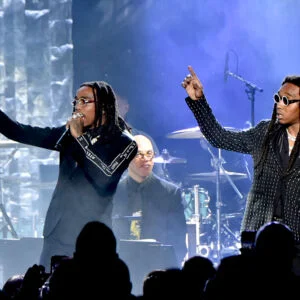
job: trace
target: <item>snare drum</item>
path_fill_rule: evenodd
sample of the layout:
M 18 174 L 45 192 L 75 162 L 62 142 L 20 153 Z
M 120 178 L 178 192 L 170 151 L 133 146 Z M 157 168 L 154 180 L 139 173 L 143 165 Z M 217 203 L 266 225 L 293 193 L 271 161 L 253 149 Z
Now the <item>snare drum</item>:
M 200 222 L 204 223 L 210 220 L 211 216 L 211 212 L 209 208 L 210 197 L 207 190 L 203 188 L 195 186 L 191 188 L 187 188 L 183 189 L 182 194 L 183 201 L 186 220 L 189 221 L 193 219 L 195 215 L 199 214 Z M 198 196 L 199 197 L 195 197 L 195 191 L 197 191 L 198 189 Z M 195 206 L 195 202 L 197 199 L 198 198 L 198 205 L 196 204 Z M 198 211 L 196 212 L 197 207 Z

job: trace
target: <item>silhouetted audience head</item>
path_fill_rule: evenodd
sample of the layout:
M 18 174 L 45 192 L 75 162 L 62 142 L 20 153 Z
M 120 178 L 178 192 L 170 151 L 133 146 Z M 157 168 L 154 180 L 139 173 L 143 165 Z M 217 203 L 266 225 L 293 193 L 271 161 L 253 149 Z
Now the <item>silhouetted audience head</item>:
M 165 270 L 161 269 L 156 269 L 146 274 L 148 275 L 144 278 L 143 285 L 143 298 L 148 299 L 157 299 L 161 292 L 163 283 L 164 283 L 163 277 L 165 272 Z
M 75 299 L 75 296 L 81 296 L 81 283 L 79 274 L 74 262 L 73 258 L 63 258 L 57 266 L 52 273 L 46 283 L 43 287 L 42 292 L 41 292 L 43 300 L 48 300 L 53 299 L 58 300 L 63 299 L 61 300 Z M 84 274 L 85 276 L 89 276 L 88 274 Z
M 117 251 L 117 242 L 114 234 L 110 227 L 103 223 L 98 221 L 91 221 L 85 225 L 77 237 L 74 255 L 75 260 L 83 261 L 87 261 L 92 260 L 95 262 L 99 259 L 106 261 L 116 258 L 118 256 Z
M 207 257 L 195 255 L 184 262 L 182 269 L 186 286 L 187 286 L 187 295 L 190 297 L 199 297 L 203 294 L 207 281 L 214 277 L 216 273 L 216 269 L 212 261 Z
M 112 280 L 111 284 L 113 289 L 115 287 L 114 293 L 115 297 L 120 297 L 120 299 L 131 298 L 132 294 L 131 295 L 132 289 L 132 284 L 130 276 L 130 272 L 128 267 L 126 263 L 121 259 L 117 258 L 114 266 L 113 267 Z
M 291 299 L 300 292 L 300 279 L 293 271 L 293 263 L 296 256 L 296 245 L 293 232 L 291 230 L 286 224 L 275 221 L 272 221 L 262 226 L 257 232 L 255 240 L 255 256 L 257 260 L 257 264 L 256 285 L 263 300 L 264 299 Z
M 116 251 L 117 248 L 116 239 L 113 232 L 108 226 L 101 222 L 97 221 L 93 221 L 86 224 L 82 229 L 77 238 L 75 250 L 73 258 L 67 258 L 62 260 L 49 279 L 49 289 L 47 299 L 73 299 L 77 298 L 86 299 L 114 299 L 118 298 L 123 299 L 131 298 L 132 283 L 131 283 L 129 270 L 125 262 L 120 259 Z
M 184 299 L 185 290 L 183 277 L 182 270 L 178 268 L 169 268 L 165 269 L 160 269 L 154 270 L 148 273 L 144 280 L 143 285 L 143 299 Z
M 13 298 L 10 298 L 1 288 L 0 290 L 0 300 L 10 300 Z
M 255 252 L 258 258 L 264 259 L 264 262 L 270 261 L 272 264 L 276 261 L 276 264 L 286 264 L 291 265 L 292 261 L 295 256 L 296 252 L 295 244 L 294 235 L 290 228 L 286 225 L 282 223 L 276 221 L 272 221 L 262 226 L 257 232 L 255 239 Z
M 114 299 L 119 297 L 123 299 L 131 297 L 132 284 L 130 278 L 130 273 L 128 267 L 124 261 L 120 259 L 117 250 L 117 244 L 115 236 L 110 227 L 99 221 L 93 221 L 86 224 L 80 232 L 76 241 L 76 245 L 74 255 L 74 262 L 77 274 L 76 282 L 78 282 L 78 287 L 77 292 L 83 297 L 97 299 L 107 299 L 107 297 Z
M 252 299 L 253 295 L 257 295 L 255 288 L 255 271 L 254 256 L 243 255 L 233 255 L 222 258 L 217 268 L 215 276 L 207 282 L 205 289 L 205 299 L 211 300 L 220 299 Z
M 6 295 L 12 299 L 17 295 L 19 294 L 23 282 L 24 276 L 24 274 L 16 274 L 7 279 L 3 286 L 2 290 L 6 293 Z

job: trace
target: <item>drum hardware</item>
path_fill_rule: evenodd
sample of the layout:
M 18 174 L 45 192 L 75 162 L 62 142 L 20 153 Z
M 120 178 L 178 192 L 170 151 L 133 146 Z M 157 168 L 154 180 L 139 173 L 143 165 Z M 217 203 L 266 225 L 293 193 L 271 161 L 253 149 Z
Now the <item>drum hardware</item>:
M 229 227 L 227 224 L 224 223 L 221 225 L 223 230 L 224 234 L 228 236 L 228 237 L 232 237 L 235 242 L 240 242 L 240 240 L 236 235 Z
M 193 219 L 195 223 L 196 237 L 196 250 L 197 254 L 199 252 L 200 242 L 200 219 L 199 202 L 199 196 L 198 192 L 199 186 L 197 185 L 194 186 L 195 205 L 195 210 L 194 214 Z
M 223 165 L 225 162 L 221 154 L 221 149 L 219 148 L 217 149 L 218 153 L 217 157 L 212 151 L 209 146 L 207 141 L 204 139 L 200 139 L 200 143 L 201 147 L 209 152 L 212 158 L 211 161 L 211 165 L 215 168 L 216 176 L 216 232 L 216 239 L 217 243 L 216 248 L 216 255 L 219 260 L 221 257 L 221 244 L 222 246 L 221 239 L 221 206 L 222 206 L 220 194 L 220 190 L 221 174 L 223 174 L 228 182 L 230 183 L 232 187 L 240 198 L 243 199 L 243 196 L 238 189 L 234 183 L 232 179 L 228 173 L 224 168 Z
M 243 215 L 243 213 L 242 212 L 238 212 L 236 213 L 230 213 L 224 214 L 221 216 L 222 220 L 233 219 L 231 218 L 242 217 Z
M 187 225 L 191 225 L 194 226 L 194 241 L 195 245 L 191 245 L 195 252 L 195 254 L 199 254 L 203 256 L 209 256 L 209 247 L 204 243 L 200 240 L 207 235 L 207 232 L 203 232 L 201 227 L 207 225 L 211 217 L 211 212 L 209 208 L 209 204 L 210 198 L 207 191 L 203 188 L 199 188 L 199 185 L 194 185 L 193 188 L 184 189 L 182 195 L 185 202 L 185 214 L 187 221 Z M 189 254 L 194 255 L 194 252 Z
M 198 186 L 194 186 L 193 188 L 186 188 L 182 189 L 182 195 L 185 214 L 186 219 L 188 222 L 192 221 L 192 223 L 194 219 L 199 213 L 200 221 L 202 224 L 208 223 L 211 217 L 211 211 L 209 207 L 210 197 L 207 190 L 203 188 Z M 195 193 L 198 192 L 198 197 L 197 195 L 198 203 L 198 208 L 196 207 L 195 209 Z M 199 212 L 196 211 L 199 210 Z
M 193 173 L 188 175 L 191 180 L 204 181 L 215 181 L 217 177 L 217 172 L 215 171 L 211 172 L 201 173 Z M 239 173 L 226 171 L 220 170 L 220 180 L 225 181 L 227 180 L 226 176 L 230 176 L 233 180 L 237 180 L 244 179 L 248 178 L 248 175 L 244 173 Z
M 187 162 L 187 160 L 183 158 L 175 157 L 171 156 L 168 151 L 167 149 L 163 149 L 160 156 L 154 157 L 153 160 L 154 163 L 170 164 L 185 163 Z
M 216 155 L 214 154 L 208 144 L 206 139 L 202 133 L 199 126 L 190 128 L 184 129 L 172 132 L 166 136 L 167 138 L 174 139 L 199 139 L 201 147 L 205 150 L 209 152 L 211 156 L 211 164 L 215 171 L 211 173 L 200 173 L 193 176 L 193 173 L 191 177 L 196 177 L 196 180 L 207 180 L 215 182 L 216 186 L 216 247 L 214 247 L 214 251 L 216 249 L 217 255 L 216 253 L 217 259 L 220 259 L 221 247 L 221 208 L 222 204 L 220 199 L 220 187 L 221 179 L 224 183 L 224 181 L 229 182 L 237 194 L 240 199 L 243 199 L 243 196 L 235 185 L 233 180 L 238 178 L 239 179 L 248 178 L 247 174 L 241 173 L 228 172 L 224 169 L 223 165 L 225 162 L 221 154 L 221 149 L 218 149 L 218 154 Z M 231 127 L 224 127 L 226 130 L 235 131 L 235 128 Z
M 163 164 L 163 175 L 165 179 L 172 181 L 170 177 L 169 173 L 167 169 L 167 165 L 170 164 L 186 163 L 187 162 L 186 159 L 177 157 L 174 157 L 170 155 L 167 149 L 163 149 L 161 152 L 161 155 L 153 158 L 153 162 L 156 163 Z
M 200 245 L 198 249 L 197 255 L 198 254 L 204 257 L 208 257 L 210 253 L 210 249 L 209 246 L 205 245 Z

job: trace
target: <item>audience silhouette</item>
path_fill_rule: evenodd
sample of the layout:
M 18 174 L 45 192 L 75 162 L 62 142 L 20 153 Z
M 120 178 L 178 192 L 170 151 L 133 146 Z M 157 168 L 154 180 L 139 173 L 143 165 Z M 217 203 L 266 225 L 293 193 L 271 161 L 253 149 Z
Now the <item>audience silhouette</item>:
M 293 263 L 296 253 L 293 233 L 287 225 L 275 221 L 265 224 L 256 232 L 252 251 L 241 249 L 240 254 L 223 257 L 216 267 L 209 258 L 196 255 L 187 259 L 181 268 L 156 269 L 148 273 L 143 280 L 142 295 L 136 295 L 132 294 L 132 285 L 130 273 L 126 262 L 119 257 L 116 238 L 112 230 L 102 222 L 93 221 L 86 224 L 78 236 L 73 257 L 55 257 L 52 262 L 53 266 L 52 273 L 47 275 L 44 267 L 36 264 L 28 268 L 25 274 L 17 274 L 6 281 L 0 291 L 0 300 L 48 300 L 99 299 L 120 299 L 124 300 L 141 299 L 149 300 L 156 299 L 198 299 L 202 300 L 233 299 L 289 299 L 300 293 L 300 278 L 293 270 Z

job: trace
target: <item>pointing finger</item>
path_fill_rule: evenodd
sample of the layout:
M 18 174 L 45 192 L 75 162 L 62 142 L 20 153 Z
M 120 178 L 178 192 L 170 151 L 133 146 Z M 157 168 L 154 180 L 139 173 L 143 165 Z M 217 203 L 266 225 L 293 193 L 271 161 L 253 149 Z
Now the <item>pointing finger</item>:
M 188 66 L 188 69 L 193 77 L 197 78 L 197 76 L 192 67 L 193 66 Z

